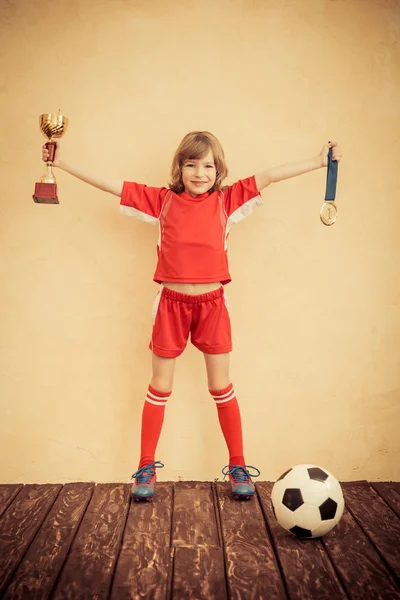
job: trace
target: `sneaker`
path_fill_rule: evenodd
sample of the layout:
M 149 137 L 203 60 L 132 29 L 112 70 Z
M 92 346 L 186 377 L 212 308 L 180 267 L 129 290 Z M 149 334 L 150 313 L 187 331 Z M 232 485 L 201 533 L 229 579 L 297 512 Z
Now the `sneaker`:
M 152 501 L 154 493 L 156 478 L 156 468 L 164 468 L 164 463 L 158 461 L 146 465 L 137 470 L 131 477 L 136 480 L 134 485 L 132 487 L 131 494 L 134 500 L 137 501 L 143 500 Z
M 260 475 L 260 471 L 256 468 L 252 466 L 228 465 L 222 470 L 223 476 L 228 476 L 232 486 L 232 494 L 235 499 L 243 499 L 248 500 L 252 498 L 255 492 L 255 487 L 250 477 L 257 477 Z M 248 469 L 253 469 L 258 472 L 251 475 Z

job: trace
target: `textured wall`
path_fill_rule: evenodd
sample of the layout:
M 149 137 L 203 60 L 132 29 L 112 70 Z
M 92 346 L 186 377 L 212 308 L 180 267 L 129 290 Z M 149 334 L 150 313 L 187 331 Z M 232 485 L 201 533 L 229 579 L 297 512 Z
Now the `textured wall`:
M 229 0 L 209 1 L 57 0 L 33 2 L 9 0 L 0 5 L 1 55 L 0 256 L 0 482 L 126 481 L 137 466 L 142 405 L 151 373 L 149 343 L 151 308 L 158 286 L 151 281 L 155 265 L 156 229 L 118 214 L 118 199 L 86 185 L 63 172 L 57 172 L 60 206 L 35 205 L 30 196 L 44 169 L 40 157 L 39 113 L 61 110 L 71 121 L 64 143 L 65 156 L 89 170 L 153 185 L 166 184 L 173 152 L 183 135 L 193 129 L 208 129 L 217 135 L 225 148 L 230 171 L 228 183 L 274 165 L 316 155 L 327 139 L 339 139 L 346 156 L 339 169 L 337 204 L 341 215 L 335 227 L 325 228 L 318 219 L 324 195 L 326 172 L 321 170 L 268 187 L 262 194 L 267 203 L 230 234 L 230 262 L 233 281 L 228 287 L 234 335 L 231 372 L 242 411 L 247 462 L 262 469 L 262 478 L 272 480 L 294 463 L 319 463 L 343 479 L 399 479 L 400 334 L 399 205 L 398 149 L 400 138 L 400 2 L 385 0 Z M 166 463 L 160 479 L 214 479 L 226 463 L 226 450 L 207 385 L 202 355 L 190 346 L 177 363 L 174 391 L 169 403 L 157 457 Z

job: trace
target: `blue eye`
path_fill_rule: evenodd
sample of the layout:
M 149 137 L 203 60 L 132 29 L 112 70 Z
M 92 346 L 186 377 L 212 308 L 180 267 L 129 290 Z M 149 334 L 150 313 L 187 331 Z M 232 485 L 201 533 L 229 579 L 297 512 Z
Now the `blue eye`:
M 183 166 L 187 168 L 189 167 L 193 167 L 196 166 L 192 163 L 187 163 L 187 164 Z M 216 167 L 213 165 L 206 165 L 206 168 L 210 168 L 212 169 Z

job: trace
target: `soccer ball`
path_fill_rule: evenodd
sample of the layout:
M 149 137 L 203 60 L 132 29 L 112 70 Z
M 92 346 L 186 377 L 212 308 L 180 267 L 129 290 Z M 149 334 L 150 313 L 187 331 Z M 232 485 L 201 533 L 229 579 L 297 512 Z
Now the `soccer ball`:
M 344 506 L 344 500 L 342 490 L 338 481 L 330 472 L 323 468 L 312 464 L 299 464 L 285 472 L 275 483 L 272 490 L 271 498 L 274 515 L 281 526 L 296 536 L 302 538 L 316 538 L 325 535 L 339 522 L 343 514 Z

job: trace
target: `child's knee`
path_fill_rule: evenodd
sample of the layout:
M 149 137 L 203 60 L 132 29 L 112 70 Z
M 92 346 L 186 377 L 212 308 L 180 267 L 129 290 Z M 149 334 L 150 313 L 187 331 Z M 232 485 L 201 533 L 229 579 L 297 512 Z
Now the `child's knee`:
M 159 377 L 161 376 L 155 377 L 153 376 L 151 380 L 150 385 L 156 390 L 163 393 L 171 392 L 173 387 L 173 379 L 165 377 Z
M 175 359 L 165 358 L 153 354 L 153 371 L 151 383 L 151 386 L 155 389 L 160 392 L 168 392 L 172 391 L 175 367 Z

